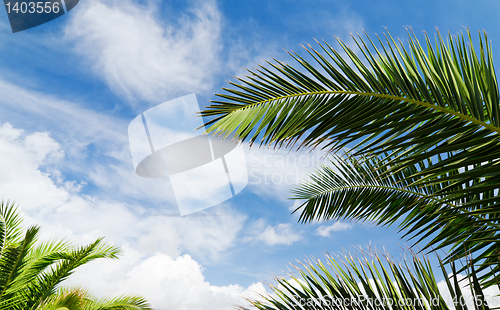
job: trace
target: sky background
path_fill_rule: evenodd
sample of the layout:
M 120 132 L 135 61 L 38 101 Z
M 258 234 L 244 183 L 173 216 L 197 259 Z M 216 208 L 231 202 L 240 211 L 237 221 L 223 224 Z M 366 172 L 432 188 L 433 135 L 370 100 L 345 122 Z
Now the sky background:
M 67 238 L 79 244 L 89 243 L 103 235 L 109 243 L 119 245 L 124 253 L 119 261 L 97 261 L 84 266 L 67 281 L 67 285 L 83 285 L 98 295 L 129 293 L 144 295 L 158 309 L 230 309 L 242 301 L 241 297 L 265 290 L 264 281 L 271 281 L 271 274 L 283 274 L 291 262 L 311 256 L 322 257 L 325 252 L 335 253 L 353 246 L 385 248 L 397 258 L 406 243 L 393 227 L 385 228 L 370 224 L 335 222 L 299 224 L 297 216 L 289 214 L 297 204 L 287 198 L 295 182 L 265 182 L 265 176 L 275 176 L 275 180 L 291 172 L 298 178 L 314 168 L 322 154 L 273 153 L 267 149 L 245 148 L 250 180 L 247 187 L 234 198 L 200 213 L 180 217 L 169 180 L 144 179 L 135 174 L 128 143 L 127 130 L 129 122 L 145 110 L 174 98 L 195 93 L 200 106 L 204 106 L 232 80 L 269 59 L 275 58 L 292 63 L 285 50 L 301 51 L 301 44 L 314 43 L 314 38 L 335 44 L 334 35 L 352 45 L 349 32 L 384 33 L 386 27 L 394 37 L 406 38 L 405 26 L 411 26 L 419 38 L 423 39 L 422 30 L 433 36 L 436 26 L 442 32 L 455 34 L 469 26 L 475 36 L 477 30 L 487 30 L 495 59 L 500 45 L 499 2 L 495 1 L 228 1 L 80 0 L 79 5 L 62 17 L 33 29 L 12 34 L 5 10 L 0 16 L 0 199 L 15 201 L 26 218 L 26 224 L 41 224 L 43 238 Z M 304 165 L 282 165 L 288 156 L 304 156 Z

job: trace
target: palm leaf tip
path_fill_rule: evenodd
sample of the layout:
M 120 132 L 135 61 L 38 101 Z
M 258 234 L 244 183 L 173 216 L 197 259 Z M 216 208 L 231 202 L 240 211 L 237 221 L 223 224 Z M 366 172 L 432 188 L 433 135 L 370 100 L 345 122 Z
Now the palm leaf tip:
M 393 260 L 387 253 L 373 249 L 363 250 L 359 249 L 354 252 L 344 253 L 334 256 L 325 254 L 325 264 L 320 260 L 309 260 L 300 267 L 295 267 L 297 271 L 296 275 L 290 274 L 286 277 L 275 277 L 275 283 L 271 287 L 273 293 L 251 300 L 252 309 L 268 310 L 289 309 L 377 309 L 382 308 L 401 309 L 439 309 L 448 310 L 456 300 L 463 300 L 464 283 L 458 284 L 456 271 L 453 266 L 453 274 L 449 279 L 445 267 L 441 262 L 441 266 L 447 289 L 443 289 L 438 283 L 432 271 L 428 257 L 416 254 L 410 250 L 406 251 L 405 259 L 398 262 Z M 465 279 L 476 293 L 472 297 L 479 305 L 479 299 L 486 297 L 478 282 L 474 280 L 475 271 L 471 270 L 471 274 Z M 460 310 L 468 309 L 466 304 Z M 479 309 L 489 309 L 487 305 Z M 240 309 L 249 309 L 242 306 Z

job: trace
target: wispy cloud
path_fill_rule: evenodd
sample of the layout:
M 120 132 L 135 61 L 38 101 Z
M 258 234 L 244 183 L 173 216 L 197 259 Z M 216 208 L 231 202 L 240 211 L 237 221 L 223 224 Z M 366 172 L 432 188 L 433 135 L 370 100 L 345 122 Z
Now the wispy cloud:
M 323 225 L 317 228 L 315 232 L 316 234 L 321 236 L 324 237 L 331 237 L 331 233 L 341 231 L 352 229 L 354 227 L 350 224 L 341 222 L 335 222 L 334 224 L 330 225 Z
M 220 14 L 214 1 L 196 2 L 189 14 L 182 15 L 177 21 L 162 21 L 156 12 L 157 6 L 162 4 L 157 2 L 149 2 L 145 6 L 130 0 L 89 0 L 79 6 L 80 14 L 72 14 L 72 19 L 66 28 L 66 37 L 69 41 L 74 42 L 75 50 L 92 68 L 94 72 L 106 82 L 113 91 L 133 102 L 137 100 L 145 100 L 162 103 L 168 95 L 190 92 L 202 92 L 210 89 L 214 75 L 219 69 L 220 31 Z
M 135 174 L 131 160 L 126 129 L 129 121 L 96 112 L 69 101 L 25 88 L 0 79 L 0 112 L 4 115 L 8 115 L 8 120 L 14 127 L 26 129 L 33 127 L 44 132 L 50 131 L 50 136 L 58 142 L 61 151 L 66 155 L 65 159 L 58 162 L 59 170 L 77 174 L 87 182 L 98 186 L 101 191 L 101 197 L 114 197 L 143 200 L 147 200 L 153 203 L 162 203 L 164 209 L 176 210 L 173 193 L 169 193 L 170 186 L 168 181 L 155 180 L 140 178 Z M 97 148 L 98 152 L 92 151 L 92 147 Z M 36 119 L 36 125 L 31 121 Z M 91 162 L 90 157 L 96 159 Z
M 262 243 L 269 246 L 284 245 L 288 246 L 303 239 L 301 233 L 294 231 L 292 224 L 288 223 L 281 223 L 274 226 L 270 225 L 267 225 L 264 219 L 260 219 L 251 224 L 249 228 L 248 227 L 249 233 L 243 238 L 243 242 Z

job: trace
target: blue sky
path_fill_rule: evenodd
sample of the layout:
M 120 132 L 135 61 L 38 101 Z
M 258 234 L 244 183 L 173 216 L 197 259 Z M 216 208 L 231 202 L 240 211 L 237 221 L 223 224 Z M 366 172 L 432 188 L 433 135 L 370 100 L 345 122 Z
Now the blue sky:
M 352 245 L 385 247 L 396 257 L 405 243 L 393 228 L 376 227 L 372 224 L 336 223 L 297 224 L 297 216 L 290 215 L 294 202 L 287 199 L 294 184 L 255 184 L 264 174 L 283 175 L 291 171 L 299 176 L 313 168 L 317 154 L 309 155 L 307 167 L 280 167 L 278 161 L 287 156 L 300 156 L 284 152 L 277 155 L 263 149 L 246 149 L 247 167 L 251 175 L 249 185 L 237 196 L 204 212 L 180 218 L 169 181 L 143 179 L 135 174 L 128 143 L 127 130 L 129 122 L 142 112 L 160 103 L 195 92 L 200 106 L 207 105 L 227 82 L 267 59 L 275 58 L 291 62 L 284 50 L 301 51 L 300 44 L 314 43 L 314 38 L 334 43 L 334 35 L 350 42 L 349 32 L 383 33 L 386 26 L 393 36 L 405 39 L 406 31 L 403 26 L 410 25 L 421 39 L 423 29 L 432 35 L 437 27 L 443 32 L 458 33 L 468 26 L 473 31 L 484 29 L 488 32 L 496 59 L 500 30 L 497 20 L 500 4 L 496 1 L 230 1 L 80 0 L 80 4 L 68 14 L 51 22 L 23 32 L 12 34 L 6 13 L 0 13 L 0 142 L 2 152 L 0 166 L 0 198 L 17 202 L 29 223 L 40 223 L 45 238 L 64 237 L 79 243 L 87 243 L 101 236 L 123 248 L 124 254 L 120 261 L 95 262 L 77 272 L 67 284 L 82 284 L 98 294 L 139 293 L 149 299 L 157 309 L 231 309 L 233 304 L 241 302 L 240 295 L 249 296 L 250 292 L 263 290 L 262 281 L 271 281 L 270 273 L 282 274 L 290 262 L 310 256 L 320 257 L 326 252 L 337 252 Z M 267 156 L 271 164 L 267 166 L 258 163 Z

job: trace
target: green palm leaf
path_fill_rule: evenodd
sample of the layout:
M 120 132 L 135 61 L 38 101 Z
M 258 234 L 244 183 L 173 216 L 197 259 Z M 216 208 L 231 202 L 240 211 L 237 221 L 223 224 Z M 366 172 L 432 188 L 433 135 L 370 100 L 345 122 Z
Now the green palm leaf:
M 12 204 L 8 202 L 4 203 L 3 200 L 0 204 L 0 253 L 2 253 L 7 241 L 12 242 L 19 242 L 22 234 L 20 227 L 22 220 L 17 212 L 17 208 Z
M 89 304 L 84 310 L 152 310 L 151 306 L 147 302 L 144 298 L 137 296 L 130 296 L 124 295 L 119 297 L 111 298 L 105 298 L 97 300 Z
M 17 280 L 22 274 L 25 267 L 29 251 L 35 241 L 39 230 L 37 227 L 31 227 L 26 232 L 25 238 L 18 243 L 8 244 L 4 245 L 4 250 L 0 259 L 0 298 L 7 300 L 14 297 L 17 289 L 19 289 L 19 284 Z
M 367 170 L 342 185 L 332 172 L 323 171 L 309 184 L 298 189 L 299 197 L 308 200 L 304 206 L 302 219 L 335 218 L 339 216 L 390 224 L 400 220 L 408 234 L 420 237 L 431 237 L 428 247 L 453 247 L 447 258 L 462 258 L 471 253 L 475 254 L 474 263 L 480 263 L 479 272 L 491 267 L 498 272 L 500 209 L 500 100 L 492 53 L 486 34 L 479 37 L 479 53 L 474 47 L 470 33 L 444 39 L 438 32 L 434 46 L 427 35 L 423 46 L 410 30 L 407 45 L 387 35 L 384 40 L 378 38 L 379 47 L 369 38 L 353 38 L 360 51 L 360 57 L 339 39 L 343 55 L 327 43 L 319 44 L 320 51 L 306 46 L 309 60 L 295 52 L 289 53 L 298 64 L 298 69 L 281 61 L 268 62 L 269 68 L 262 66 L 234 84 L 200 114 L 210 119 L 206 124 L 208 132 L 226 137 L 232 134 L 240 140 L 281 147 L 314 149 L 320 148 L 331 154 L 349 147 L 344 157 L 356 158 L 361 162 L 356 168 Z M 493 272 L 479 277 L 489 285 L 493 283 Z M 377 186 L 383 183 L 386 188 L 374 188 L 369 176 L 376 177 Z M 360 177 L 364 186 L 355 188 Z
M 108 310 L 143 309 L 147 310 L 152 309 L 143 297 L 135 296 L 121 296 L 114 298 L 95 299 L 88 292 L 81 289 L 65 290 L 59 289 L 59 285 L 79 267 L 93 260 L 101 258 L 116 258 L 120 251 L 116 246 L 106 245 L 100 238 L 88 246 L 76 247 L 64 240 L 44 242 L 38 242 L 37 237 L 39 227 L 28 228 L 24 234 L 20 225 L 22 221 L 14 205 L 1 203 L 0 208 L 0 236 L 2 240 L 0 256 L 0 309 L 11 310 L 91 310 Z
M 299 276 L 291 273 L 286 277 L 275 277 L 275 284 L 270 285 L 273 294 L 267 294 L 249 301 L 254 308 L 262 310 L 281 310 L 346 309 L 361 309 L 365 310 L 378 309 L 411 309 L 416 310 L 441 309 L 445 310 L 450 309 L 448 304 L 454 304 L 456 310 L 464 310 L 468 309 L 462 290 L 465 283 L 459 283 L 458 276 L 452 264 L 453 274 L 449 279 L 443 264 L 441 270 L 451 298 L 447 300 L 447 294 L 439 289 L 437 281 L 430 266 L 428 257 L 415 255 L 412 251 L 408 254 L 406 259 L 399 263 L 394 261 L 386 254 L 371 250 L 334 256 L 325 254 L 325 261 L 317 260 L 309 260 L 300 267 L 293 266 Z M 466 278 L 468 286 L 473 289 L 474 307 L 469 309 L 484 310 L 490 309 L 487 303 L 484 292 L 475 280 L 476 273 L 471 270 L 471 274 Z M 249 308 L 239 307 L 244 310 Z
M 62 289 L 53 295 L 46 299 L 44 303 L 35 310 L 153 310 L 144 298 L 137 296 L 131 296 L 125 295 L 112 298 L 106 298 L 98 299 L 94 297 L 86 290 L 79 288 L 75 288 L 71 289 Z
M 339 40 L 347 57 L 343 57 L 328 44 L 319 44 L 325 55 L 311 48 L 306 48 L 316 67 L 296 53 L 290 53 L 305 72 L 282 62 L 269 63 L 273 70 L 261 66 L 245 79 L 239 79 L 241 84 L 230 83 L 235 89 L 225 89 L 228 93 L 217 95 L 225 100 L 214 101 L 200 115 L 213 118 L 206 123 L 208 132 L 226 136 L 234 133 L 237 139 L 280 147 L 321 148 L 333 153 L 348 145 L 354 149 L 349 155 L 387 154 L 384 164 L 391 166 L 392 172 L 413 165 L 427 159 L 441 156 L 442 160 L 435 160 L 418 172 L 417 185 L 434 182 L 448 171 L 473 167 L 465 173 L 448 176 L 453 182 L 450 187 L 466 186 L 462 191 L 454 191 L 454 200 L 469 199 L 474 196 L 497 196 L 500 178 L 500 120 L 499 116 L 500 104 L 491 51 L 486 36 L 480 38 L 480 54 L 476 55 L 470 36 L 466 44 L 464 36 L 456 38 L 449 36 L 448 43 L 438 34 L 437 47 L 433 47 L 426 36 L 427 50 L 423 48 L 417 39 L 410 33 L 409 48 L 397 44 L 389 35 L 381 52 L 369 38 L 371 49 L 362 38 L 355 39 L 364 57 L 360 59 L 352 50 Z M 483 206 L 495 206 L 499 201 L 493 200 Z M 442 194 L 450 194 L 449 188 L 442 188 Z
M 74 288 L 72 289 L 61 289 L 55 294 L 46 299 L 43 304 L 38 307 L 37 310 L 73 310 L 82 309 L 87 300 L 89 294 L 87 291 L 80 288 Z
M 90 245 L 78 248 L 69 252 L 54 252 L 44 258 L 43 260 L 37 261 L 37 264 L 46 265 L 47 261 L 51 262 L 55 262 L 39 273 L 36 280 L 23 288 L 25 297 L 24 298 L 26 309 L 35 309 L 37 305 L 41 304 L 46 298 L 55 293 L 56 286 L 68 277 L 80 266 L 98 258 L 116 258 L 119 251 L 117 247 L 113 246 L 108 246 L 102 243 L 102 239 L 99 239 Z
M 339 219 L 362 221 L 372 221 L 381 225 L 398 224 L 398 229 L 417 241 L 428 240 L 423 250 L 449 249 L 446 262 L 475 253 L 475 257 L 470 262 L 480 265 L 478 272 L 488 270 L 479 277 L 483 280 L 488 280 L 487 285 L 497 284 L 494 275 L 500 272 L 497 254 L 500 243 L 500 226 L 485 220 L 482 216 L 463 211 L 460 205 L 455 205 L 433 194 L 440 189 L 435 185 L 421 186 L 412 185 L 412 180 L 410 176 L 414 175 L 417 168 L 402 170 L 388 176 L 385 172 L 389 168 L 379 165 L 377 158 L 359 161 L 352 157 L 344 161 L 339 158 L 332 160 L 330 165 L 324 165 L 310 176 L 310 181 L 302 182 L 293 192 L 293 198 L 304 201 L 294 212 L 300 212 L 299 221 L 303 222 Z M 443 181 L 440 185 L 447 186 Z

